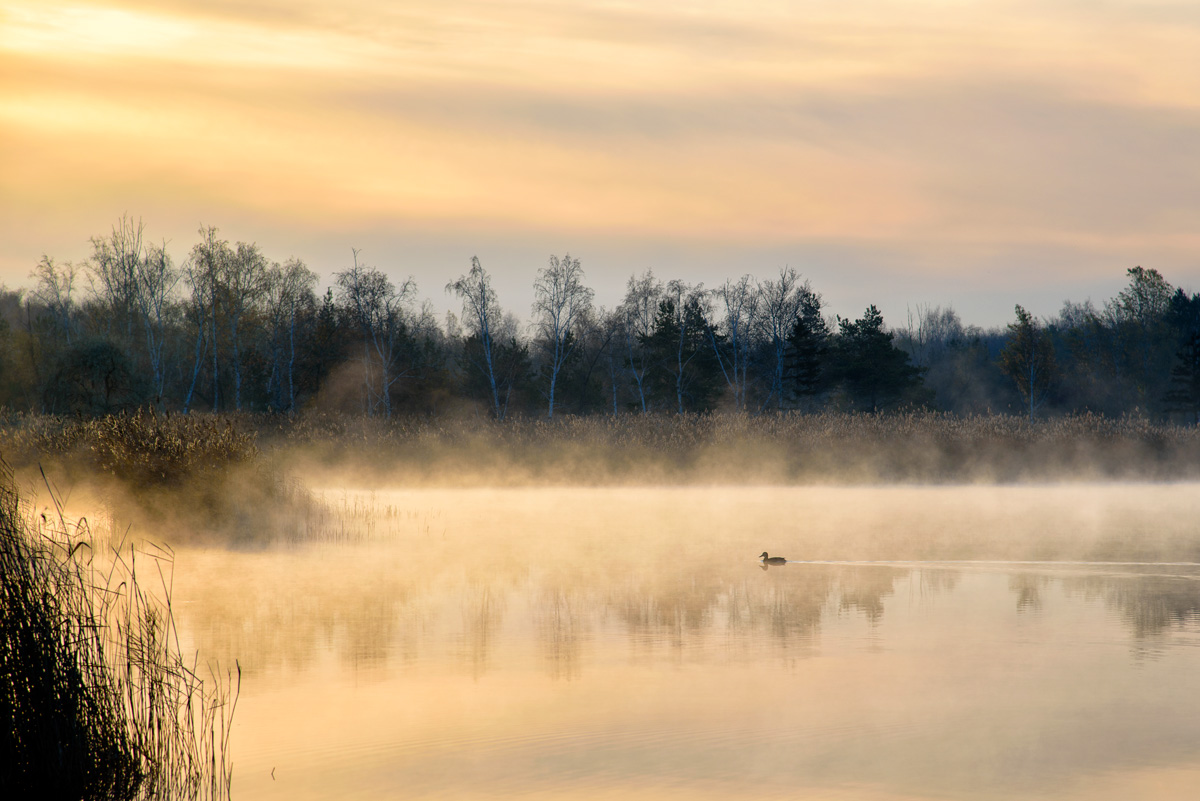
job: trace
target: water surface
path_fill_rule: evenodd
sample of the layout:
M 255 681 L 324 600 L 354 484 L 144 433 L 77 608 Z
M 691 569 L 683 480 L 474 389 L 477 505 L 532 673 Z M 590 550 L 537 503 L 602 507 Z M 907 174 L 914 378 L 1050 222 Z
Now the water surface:
M 328 490 L 325 497 L 343 510 L 348 539 L 285 548 L 179 551 L 174 599 L 187 641 L 207 659 L 239 660 L 245 672 L 232 749 L 235 798 L 805 798 L 858 799 L 981 798 L 1200 798 L 1200 488 L 1185 485 L 982 488 L 795 489 L 779 488 L 417 490 L 368 493 Z M 764 570 L 755 559 L 764 549 L 797 561 Z

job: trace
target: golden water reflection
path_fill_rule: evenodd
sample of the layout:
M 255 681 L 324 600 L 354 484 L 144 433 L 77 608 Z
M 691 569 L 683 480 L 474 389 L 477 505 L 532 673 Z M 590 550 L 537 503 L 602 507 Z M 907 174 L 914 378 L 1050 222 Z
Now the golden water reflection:
M 1196 552 L 1195 487 L 1073 488 L 1014 489 L 1004 498 L 983 490 L 472 490 L 378 493 L 359 505 L 412 510 L 371 520 L 370 535 L 353 542 L 256 551 L 184 551 L 177 559 L 176 594 L 182 629 L 205 659 L 239 660 L 246 674 L 235 732 L 235 791 L 242 798 L 408 797 L 735 798 L 1047 798 L 1190 797 L 1200 784 L 1200 565 L 1135 565 L 1110 562 L 1186 562 Z M 754 557 L 764 549 L 807 560 L 763 570 Z

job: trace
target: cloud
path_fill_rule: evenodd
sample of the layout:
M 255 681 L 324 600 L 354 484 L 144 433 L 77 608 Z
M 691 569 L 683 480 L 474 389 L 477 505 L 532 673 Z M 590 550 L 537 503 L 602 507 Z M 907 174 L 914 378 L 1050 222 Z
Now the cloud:
M 376 2 L 58 3 L 7 2 L 0 71 L 15 78 L 0 85 L 0 206 L 10 247 L 0 273 L 64 242 L 80 242 L 123 212 L 222 225 L 246 220 L 344 239 L 346 231 L 406 231 L 449 241 L 544 239 L 626 242 L 612 253 L 710 247 L 727 254 L 820 253 L 852 269 L 947 271 L 954 264 L 986 264 L 1004 254 L 1055 253 L 1063 264 L 1085 265 L 1105 251 L 1177 260 L 1199 244 L 1194 224 L 1200 201 L 1200 12 L 1190 3 L 979 2 L 755 3 L 754 11 L 728 1 L 640 4 L 585 2 Z

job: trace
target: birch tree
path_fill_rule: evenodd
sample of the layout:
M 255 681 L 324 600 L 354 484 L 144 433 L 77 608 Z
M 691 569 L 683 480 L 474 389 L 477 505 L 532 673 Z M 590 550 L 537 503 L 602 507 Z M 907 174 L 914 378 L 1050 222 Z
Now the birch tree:
M 386 418 L 392 415 L 391 393 L 393 386 L 404 374 L 396 368 L 397 349 L 406 331 L 404 308 L 416 293 L 416 283 L 409 277 L 397 288 L 381 270 L 358 264 L 358 251 L 354 250 L 354 266 L 335 275 L 342 302 L 351 313 L 359 328 L 363 341 L 363 358 L 365 395 L 367 412 L 372 415 L 381 407 Z
M 553 418 L 558 380 L 563 367 L 578 343 L 577 326 L 581 318 L 587 314 L 591 307 L 593 291 L 583 284 L 584 274 L 578 259 L 572 259 L 568 253 L 561 259 L 554 255 L 549 257 L 549 266 L 539 271 L 534 286 L 533 314 L 539 338 L 548 358 L 549 385 L 548 390 L 548 417 Z
M 488 383 L 491 395 L 493 416 L 498 420 L 504 420 L 506 404 L 502 405 L 497 378 L 495 336 L 497 327 L 501 322 L 501 313 L 496 294 L 491 284 L 491 278 L 477 257 L 472 257 L 471 269 L 465 274 L 447 284 L 446 291 L 455 293 L 463 302 L 463 319 L 471 333 L 478 337 L 481 345 L 479 358 L 475 365 L 484 375 Z
M 709 328 L 709 340 L 726 383 L 733 394 L 736 409 L 742 412 L 746 407 L 746 393 L 750 356 L 753 345 L 753 330 L 757 324 L 759 296 L 751 276 L 745 275 L 736 282 L 728 280 L 713 293 L 720 300 L 723 310 L 721 325 L 724 335 L 723 340 L 717 337 L 715 328 Z
M 266 297 L 270 334 L 271 361 L 272 367 L 267 389 L 269 401 L 276 409 L 295 412 L 295 380 L 297 312 L 306 300 L 316 305 L 312 294 L 317 282 L 317 276 L 300 260 L 294 258 L 281 265 L 275 262 L 267 272 Z
M 778 409 L 784 406 L 784 378 L 787 341 L 799 309 L 801 287 L 807 288 L 807 284 L 801 285 L 799 275 L 793 268 L 785 267 L 780 270 L 779 279 L 763 281 L 759 288 L 759 327 L 770 351 L 771 369 L 770 389 L 763 405 L 765 409 L 774 397 Z
M 123 215 L 106 237 L 93 237 L 91 241 L 93 252 L 87 263 L 92 292 L 103 309 L 101 324 L 105 334 L 116 338 L 127 348 L 133 346 L 135 321 L 138 311 L 139 268 L 145 255 L 143 242 L 144 222 Z
M 123 215 L 106 237 L 92 237 L 93 254 L 88 261 L 92 292 L 102 312 L 102 324 L 105 334 L 119 342 L 133 360 L 149 373 L 156 404 L 162 408 L 166 376 L 166 342 L 170 311 L 179 275 L 167 251 L 165 241 L 158 245 L 146 245 L 144 241 L 144 223 Z
M 233 259 L 227 263 L 227 268 L 221 288 L 224 312 L 229 329 L 234 387 L 234 406 L 239 412 L 242 406 L 243 366 L 242 362 L 243 350 L 242 343 L 243 323 L 247 315 L 262 298 L 266 285 L 267 260 L 257 245 L 240 242 L 236 245 Z
M 166 376 L 165 350 L 174 291 L 180 276 L 167 253 L 165 241 L 159 245 L 148 248 L 138 268 L 137 277 L 136 303 L 141 320 L 155 401 L 160 410 L 164 407 L 164 399 Z
M 221 409 L 220 373 L 221 351 L 218 334 L 218 312 L 223 294 L 224 277 L 234 257 L 234 252 L 227 241 L 220 239 L 216 227 L 209 226 L 198 229 L 202 240 L 193 246 L 185 271 L 185 279 L 191 291 L 189 309 L 197 327 L 194 343 L 195 360 L 189 389 L 184 404 L 185 413 L 190 409 L 201 372 L 201 359 L 207 360 L 211 355 L 211 408 L 215 413 Z
M 646 377 L 650 361 L 646 343 L 654 332 L 655 321 L 663 291 L 662 284 L 654 278 L 652 271 L 648 270 L 640 277 L 631 276 L 627 284 L 627 292 L 619 311 L 622 321 L 622 331 L 627 367 L 634 381 L 642 413 L 648 412 Z

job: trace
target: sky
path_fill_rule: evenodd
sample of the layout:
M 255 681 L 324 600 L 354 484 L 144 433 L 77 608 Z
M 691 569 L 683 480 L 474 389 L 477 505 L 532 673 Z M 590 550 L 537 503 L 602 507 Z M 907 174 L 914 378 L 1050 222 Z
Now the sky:
M 0 1 L 0 283 L 31 286 L 30 271 L 43 255 L 78 263 L 124 213 L 140 219 L 178 262 L 186 258 L 201 226 L 216 226 L 225 239 L 258 243 L 270 259 L 302 258 L 328 285 L 359 248 L 361 260 L 400 280 L 410 275 L 439 310 L 458 306 L 443 289 L 478 257 L 493 276 L 502 306 L 528 316 L 534 277 L 552 254 L 578 257 L 601 305 L 618 304 L 629 276 L 646 271 L 713 287 L 747 273 L 764 280 L 791 266 L 842 316 L 857 317 L 872 302 L 894 326 L 919 306 L 952 306 L 966 323 L 995 327 L 1011 320 L 1015 303 L 1048 318 L 1068 300 L 1102 303 L 1120 290 L 1132 265 L 1158 269 L 1173 285 L 1200 292 L 1200 4 L 1190 0 L 800 0 L 619 2 L 615 0 L 208 0 Z

